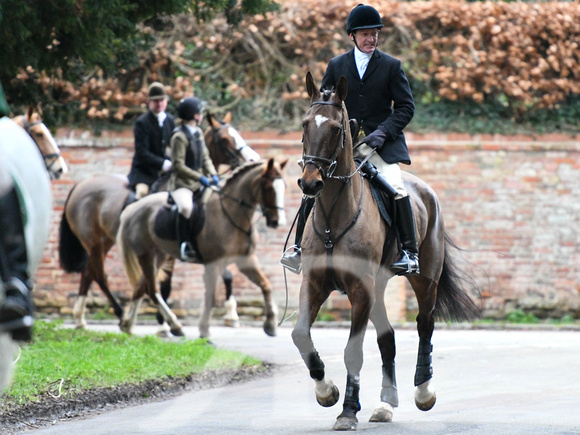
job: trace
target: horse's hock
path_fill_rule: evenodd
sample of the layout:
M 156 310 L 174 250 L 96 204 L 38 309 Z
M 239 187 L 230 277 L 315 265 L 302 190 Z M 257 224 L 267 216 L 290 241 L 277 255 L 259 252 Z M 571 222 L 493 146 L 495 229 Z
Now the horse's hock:
M 403 168 L 421 177 L 435 190 L 441 203 L 447 229 L 458 245 L 466 250 L 462 256 L 476 265 L 473 275 L 482 289 L 485 316 L 503 318 L 509 312 L 520 309 L 544 317 L 559 318 L 566 314 L 580 317 L 580 158 L 580 139 L 555 134 L 536 137 L 444 134 L 422 135 L 407 133 L 413 165 Z M 58 250 L 58 226 L 67 194 L 76 183 L 96 173 L 128 174 L 133 152 L 133 138 L 131 128 L 121 133 L 103 132 L 98 138 L 85 131 L 60 129 L 55 137 L 71 172 L 53 183 L 54 209 L 50 240 L 36 278 L 35 301 L 40 312 L 70 314 L 78 290 L 79 274 L 65 274 L 59 267 Z M 301 171 L 296 162 L 301 156 L 301 132 L 286 134 L 246 132 L 241 136 L 264 157 L 290 158 L 286 171 L 286 210 L 290 223 L 300 204 L 302 194 L 296 183 Z M 274 299 L 283 311 L 286 299 L 284 273 L 279 263 L 289 227 L 274 229 L 267 228 L 263 220 L 255 220 L 260 236 L 256 249 L 262 266 L 272 283 Z M 172 305 L 180 317 L 195 316 L 196 323 L 204 294 L 201 266 L 177 263 L 173 282 Z M 404 278 L 391 279 L 386 294 L 386 302 L 391 321 L 414 320 L 416 301 Z M 233 287 L 240 313 L 248 318 L 260 317 L 262 308 L 254 302 L 261 299 L 260 290 L 239 273 L 234 273 Z M 108 255 L 106 267 L 112 291 L 124 301 L 129 297 L 130 291 L 116 247 Z M 349 304 L 344 296 L 335 291 L 323 307 L 324 319 L 340 319 L 348 315 Z M 301 276 L 287 274 L 289 294 L 289 313 L 297 307 Z M 96 286 L 89 293 L 93 305 L 89 309 L 99 309 L 107 303 Z M 218 288 L 217 305 L 222 307 L 226 292 Z

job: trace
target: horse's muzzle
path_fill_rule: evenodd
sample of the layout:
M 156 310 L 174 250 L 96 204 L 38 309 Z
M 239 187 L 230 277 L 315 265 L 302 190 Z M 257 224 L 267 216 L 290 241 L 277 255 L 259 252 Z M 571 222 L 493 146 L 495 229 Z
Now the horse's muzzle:
M 324 185 L 324 181 L 320 179 L 307 180 L 304 178 L 300 178 L 297 183 L 300 188 L 305 195 L 311 197 L 318 197 L 320 194 Z

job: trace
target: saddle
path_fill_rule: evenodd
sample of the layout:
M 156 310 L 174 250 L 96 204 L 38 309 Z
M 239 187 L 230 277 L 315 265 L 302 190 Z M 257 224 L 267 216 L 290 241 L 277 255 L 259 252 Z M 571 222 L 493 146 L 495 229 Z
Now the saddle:
M 178 228 L 180 215 L 177 206 L 173 201 L 171 197 L 171 193 L 168 193 L 169 197 L 167 203 L 160 207 L 155 217 L 154 228 L 154 232 L 160 239 L 176 241 L 179 239 L 178 232 Z M 187 224 L 188 233 L 190 237 L 190 241 L 197 250 L 195 237 L 200 233 L 203 228 L 205 221 L 205 207 L 199 196 L 196 195 L 192 212 Z

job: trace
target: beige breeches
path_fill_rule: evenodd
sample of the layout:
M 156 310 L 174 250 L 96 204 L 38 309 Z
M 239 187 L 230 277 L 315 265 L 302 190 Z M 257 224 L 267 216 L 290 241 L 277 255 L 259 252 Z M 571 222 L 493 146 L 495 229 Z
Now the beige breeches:
M 397 192 L 396 200 L 400 199 L 408 195 L 403 183 L 400 168 L 398 163 L 390 164 L 386 163 L 375 151 L 368 161 L 372 163 L 386 180 Z M 355 158 L 363 159 L 374 150 L 366 144 L 362 144 L 355 149 L 354 154 Z
M 179 213 L 185 217 L 189 219 L 192 213 L 193 209 L 193 193 L 190 189 L 184 188 L 180 188 L 171 192 L 171 194 L 178 208 Z

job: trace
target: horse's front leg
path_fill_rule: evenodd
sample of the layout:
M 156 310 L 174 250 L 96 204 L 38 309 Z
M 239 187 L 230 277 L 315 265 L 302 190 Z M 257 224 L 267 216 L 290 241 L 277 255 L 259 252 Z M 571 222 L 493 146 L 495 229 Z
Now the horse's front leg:
M 363 347 L 364 337 L 374 299 L 373 295 L 368 289 L 370 288 L 374 290 L 374 283 L 369 278 L 368 283 L 356 284 L 352 284 L 348 286 L 348 295 L 351 306 L 351 326 L 349 338 L 345 349 L 344 356 L 345 365 L 347 369 L 347 378 L 345 396 L 343 404 L 343 412 L 338 416 L 333 430 L 356 430 L 358 422 L 356 415 L 361 409 L 359 398 L 360 384 L 360 372 L 362 368 L 363 360 Z
M 205 290 L 204 307 L 199 323 L 199 332 L 201 338 L 207 338 L 210 336 L 209 329 L 211 314 L 214 306 L 215 290 L 217 285 L 218 273 L 221 267 L 221 264 L 211 264 L 205 266 L 204 275 Z
M 272 297 L 271 284 L 270 282 L 261 269 L 257 256 L 254 254 L 250 254 L 250 255 L 239 260 L 237 264 L 241 272 L 245 274 L 252 282 L 261 288 L 264 300 L 265 307 L 264 308 L 265 313 L 264 330 L 267 335 L 272 336 L 276 336 L 277 332 L 278 314 L 278 310 L 277 305 L 272 302 Z
M 299 315 L 295 326 L 292 332 L 292 339 L 306 365 L 315 384 L 315 394 L 317 401 L 321 406 L 328 407 L 335 405 L 339 399 L 339 390 L 333 382 L 325 377 L 325 366 L 314 346 L 311 336 L 310 330 L 313 323 L 323 302 L 328 298 L 329 293 L 319 288 L 315 289 L 309 285 L 310 279 L 304 278 L 301 288 L 300 293 Z
M 377 335 L 377 342 L 381 356 L 382 362 L 382 381 L 379 405 L 375 408 L 369 420 L 371 422 L 391 422 L 393 417 L 394 409 L 398 406 L 399 402 L 395 372 L 395 358 L 396 352 L 394 331 L 388 320 L 385 305 L 382 301 L 384 301 L 384 294 L 386 283 L 381 282 L 377 284 L 375 291 L 377 302 L 373 306 L 370 318 L 374 325 Z
M 224 307 L 226 310 L 225 314 L 223 318 L 225 326 L 228 326 L 236 328 L 240 325 L 239 321 L 239 317 L 237 311 L 237 303 L 233 293 L 232 287 L 233 277 L 232 273 L 229 269 L 225 268 L 222 272 L 222 279 L 224 283 L 226 290 L 226 301 L 225 299 Z

